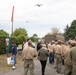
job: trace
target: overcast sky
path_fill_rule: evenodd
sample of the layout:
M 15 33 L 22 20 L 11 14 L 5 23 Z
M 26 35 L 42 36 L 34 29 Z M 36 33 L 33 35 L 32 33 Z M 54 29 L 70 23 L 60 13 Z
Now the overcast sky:
M 2 29 L 9 33 L 10 35 L 11 33 L 11 19 L 12 9 L 13 5 L 15 7 L 14 10 L 14 26 L 13 24 L 14 30 L 17 28 L 24 28 L 26 29 L 29 36 L 31 36 L 35 33 L 39 36 L 37 37 L 42 37 L 46 35 L 47 33 L 51 32 L 51 29 L 55 27 L 59 29 L 60 29 L 61 32 L 63 32 L 67 24 L 71 25 L 70 24 L 75 18 L 76 20 L 76 0 L 0 0 L 0 30 Z M 36 4 L 44 4 L 40 7 L 36 6 Z

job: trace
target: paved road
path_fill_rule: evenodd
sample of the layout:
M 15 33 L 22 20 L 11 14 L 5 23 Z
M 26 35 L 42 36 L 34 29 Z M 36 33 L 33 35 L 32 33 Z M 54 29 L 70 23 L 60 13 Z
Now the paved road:
M 0 73 L 0 75 L 23 75 L 23 70 L 24 72 L 23 66 L 18 68 L 17 68 L 14 70 L 9 71 L 11 72 L 6 72 Z M 50 65 L 48 61 L 47 64 L 45 73 L 45 75 L 62 75 L 64 74 L 60 74 L 56 73 L 56 71 L 53 66 L 54 65 Z M 39 60 L 35 59 L 35 70 L 34 68 L 35 75 L 41 75 L 41 66 Z M 29 75 L 29 71 L 28 74 Z

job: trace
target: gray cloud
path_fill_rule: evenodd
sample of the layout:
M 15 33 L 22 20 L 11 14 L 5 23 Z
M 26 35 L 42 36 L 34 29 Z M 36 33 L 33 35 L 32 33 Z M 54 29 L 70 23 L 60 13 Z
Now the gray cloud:
M 70 26 L 70 24 L 75 18 L 76 20 L 76 1 L 74 0 L 10 0 L 12 1 L 8 0 L 7 1 L 5 0 L 1 0 L 0 5 L 0 29 L 3 29 L 8 32 L 11 33 L 11 20 L 12 8 L 13 4 L 15 6 L 14 15 L 14 31 L 17 28 L 21 27 L 26 29 L 29 35 L 30 36 L 31 36 L 35 33 L 38 34 L 39 37 L 41 37 L 48 33 L 49 31 L 50 33 L 50 29 L 54 27 L 55 27 L 59 28 L 63 33 L 63 31 L 68 23 Z M 34 6 L 39 3 L 40 4 L 44 4 L 40 7 Z M 27 24 L 26 21 L 29 21 Z M 5 26 L 6 24 L 6 28 Z

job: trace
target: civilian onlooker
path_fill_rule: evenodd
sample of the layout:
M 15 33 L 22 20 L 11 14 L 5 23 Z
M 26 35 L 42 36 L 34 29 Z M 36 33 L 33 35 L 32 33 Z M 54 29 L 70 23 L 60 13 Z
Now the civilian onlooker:
M 41 47 L 41 41 L 39 40 L 37 44 L 37 51 L 41 49 L 42 45 Z
M 29 39 L 28 38 L 23 47 L 24 48 L 26 46 L 28 46 L 28 42 L 31 40 Z
M 49 55 L 49 51 L 47 49 L 45 44 L 42 44 L 42 48 L 38 51 L 38 58 L 40 61 L 42 69 L 41 68 L 42 74 L 43 75 L 44 75 L 46 66 L 47 60 Z
M 31 47 L 35 48 L 35 44 L 30 40 L 32 39 L 27 39 L 26 43 L 24 44 L 23 48 L 27 46 L 28 46 L 28 45 L 29 40 L 32 44 Z
M 23 50 L 25 42 L 23 42 L 22 46 L 22 50 Z
M 15 42 L 12 42 L 12 57 L 14 61 L 14 64 L 12 68 L 13 69 L 17 68 L 16 67 L 17 61 L 16 60 L 17 50 L 17 46 Z

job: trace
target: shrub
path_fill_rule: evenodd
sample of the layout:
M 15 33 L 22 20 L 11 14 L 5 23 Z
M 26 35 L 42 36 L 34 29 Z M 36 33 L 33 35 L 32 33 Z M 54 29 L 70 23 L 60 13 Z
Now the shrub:
M 6 49 L 5 38 L 0 38 L 0 54 L 2 54 L 6 53 Z

